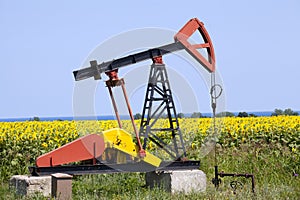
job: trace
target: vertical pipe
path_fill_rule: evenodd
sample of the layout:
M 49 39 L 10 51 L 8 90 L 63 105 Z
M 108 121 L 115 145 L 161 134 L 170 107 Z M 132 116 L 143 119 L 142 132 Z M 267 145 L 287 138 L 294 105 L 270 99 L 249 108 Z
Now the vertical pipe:
M 252 192 L 255 193 L 255 186 L 254 175 L 251 176 L 252 182 Z
M 94 141 L 93 146 L 93 165 L 97 164 L 96 163 L 96 144 Z
M 53 167 L 53 163 L 52 156 L 50 158 L 50 167 Z
M 112 102 L 115 114 L 118 122 L 119 128 L 122 128 L 122 124 L 120 118 L 116 104 L 112 91 L 111 87 L 108 85 L 107 85 L 109 92 Z
M 214 183 L 216 189 L 217 188 L 219 187 L 219 179 L 218 166 L 216 165 L 214 166 L 215 172 L 215 176 L 213 180 L 213 185 Z

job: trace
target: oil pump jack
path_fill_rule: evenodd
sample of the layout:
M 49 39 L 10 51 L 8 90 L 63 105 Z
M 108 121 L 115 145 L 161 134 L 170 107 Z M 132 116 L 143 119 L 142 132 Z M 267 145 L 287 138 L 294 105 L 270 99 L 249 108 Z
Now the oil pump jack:
M 194 169 L 199 168 L 200 161 L 194 161 L 188 160 L 180 127 L 169 81 L 166 68 L 163 61 L 163 56 L 179 50 L 185 50 L 210 73 L 215 73 L 215 57 L 213 45 L 209 35 L 202 22 L 195 18 L 193 18 L 184 25 L 174 37 L 174 43 L 169 44 L 130 55 L 110 61 L 98 64 L 96 60 L 90 61 L 90 66 L 85 68 L 73 71 L 74 79 L 78 81 L 92 77 L 96 80 L 101 79 L 101 75 L 104 73 L 109 77 L 105 83 L 108 89 L 116 117 L 119 127 L 104 131 L 101 133 L 89 134 L 50 152 L 40 156 L 36 160 L 36 166 L 29 169 L 33 175 L 42 175 L 57 172 L 63 172 L 71 174 L 104 173 L 130 171 L 152 171 L 162 169 Z M 146 60 L 152 60 L 152 61 L 139 130 L 136 127 L 126 91 L 124 78 L 118 78 L 118 71 L 123 67 Z M 117 103 L 112 92 L 114 87 L 121 87 L 122 89 L 135 135 L 135 143 L 130 133 L 122 129 L 122 122 L 118 113 Z M 165 161 L 147 150 L 147 144 L 151 141 L 166 152 L 171 160 Z M 154 126 L 163 113 L 167 113 L 168 127 L 165 128 Z M 204 42 L 200 44 L 191 44 L 188 39 L 198 31 Z M 171 144 L 159 137 L 157 133 L 161 131 L 165 132 L 171 140 Z M 204 57 L 198 50 L 201 49 L 206 50 L 208 56 Z M 78 164 L 82 161 L 89 161 L 91 163 L 82 165 Z M 67 165 L 74 162 L 78 163 L 77 164 Z

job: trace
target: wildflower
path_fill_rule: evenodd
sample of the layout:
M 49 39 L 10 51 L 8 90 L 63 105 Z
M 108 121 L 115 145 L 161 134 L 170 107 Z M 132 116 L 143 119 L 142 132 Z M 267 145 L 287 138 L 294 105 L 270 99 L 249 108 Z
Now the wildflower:
M 48 146 L 48 144 L 44 142 L 43 141 L 42 146 L 46 149 Z

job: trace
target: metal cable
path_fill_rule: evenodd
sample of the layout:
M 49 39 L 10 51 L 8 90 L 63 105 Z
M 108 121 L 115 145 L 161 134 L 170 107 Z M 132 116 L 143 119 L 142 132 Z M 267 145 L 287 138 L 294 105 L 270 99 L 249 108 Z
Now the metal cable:
M 212 131 L 214 138 L 217 136 L 216 119 L 216 114 L 217 100 L 221 95 L 223 90 L 221 86 L 222 85 L 216 84 L 216 76 L 214 72 L 212 73 L 211 74 L 211 88 L 210 92 L 211 98 L 211 105 L 213 113 L 213 131 Z M 217 158 L 216 141 L 215 139 L 214 144 L 214 154 L 215 166 L 217 166 L 218 162 Z M 219 88 L 219 93 L 217 93 L 217 88 Z

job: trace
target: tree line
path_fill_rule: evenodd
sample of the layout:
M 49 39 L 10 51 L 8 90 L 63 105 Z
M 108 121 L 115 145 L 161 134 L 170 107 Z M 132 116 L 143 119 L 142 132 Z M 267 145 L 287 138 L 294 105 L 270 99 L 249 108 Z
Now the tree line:
M 254 113 L 240 112 L 236 115 L 232 112 L 226 111 L 225 112 L 221 112 L 216 114 L 216 117 L 257 117 L 257 115 L 253 114 Z M 294 111 L 290 108 L 288 108 L 284 110 L 280 109 L 275 109 L 271 114 L 271 116 L 279 116 L 283 115 L 290 116 L 298 116 L 299 114 L 298 112 Z M 179 118 L 204 118 L 208 116 L 204 116 L 202 113 L 198 112 L 194 112 L 188 116 L 187 115 L 186 117 L 184 113 L 178 113 L 177 116 Z M 134 115 L 134 119 L 141 119 L 142 117 L 143 116 L 139 113 L 138 113 Z M 161 117 L 163 118 L 167 118 L 167 116 L 165 115 Z

